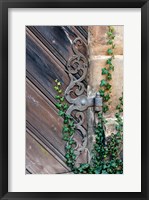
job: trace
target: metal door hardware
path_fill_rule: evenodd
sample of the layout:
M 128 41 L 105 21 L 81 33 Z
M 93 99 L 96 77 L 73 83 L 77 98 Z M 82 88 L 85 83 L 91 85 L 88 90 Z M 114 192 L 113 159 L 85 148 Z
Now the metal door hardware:
M 83 125 L 85 118 L 84 111 L 88 109 L 89 107 L 93 107 L 94 111 L 96 112 L 101 111 L 102 103 L 102 98 L 101 98 L 99 93 L 98 93 L 93 97 L 87 97 L 86 90 L 86 79 L 89 65 L 88 60 L 78 49 L 83 43 L 81 39 L 77 38 L 73 41 L 72 45 L 72 49 L 74 53 L 74 55 L 68 60 L 66 72 L 68 73 L 70 80 L 70 82 L 68 86 L 65 91 L 65 97 L 67 101 L 68 101 L 70 105 L 67 111 L 65 112 L 69 115 L 73 115 L 74 119 L 75 117 L 77 118 L 75 126 L 77 130 L 81 133 L 82 137 L 82 145 L 77 148 L 75 153 L 78 155 L 84 150 L 87 148 L 87 131 L 84 127 Z M 74 110 L 76 112 L 73 114 Z
M 82 111 L 86 110 L 89 107 L 94 107 L 95 112 L 99 111 L 101 110 L 102 102 L 102 98 L 101 98 L 99 93 L 97 92 L 95 97 L 88 97 L 84 95 L 78 97 L 73 100 L 73 104 L 71 105 L 70 106 L 68 110 L 67 109 L 67 114 L 69 114 L 70 115 L 73 110 L 77 110 Z

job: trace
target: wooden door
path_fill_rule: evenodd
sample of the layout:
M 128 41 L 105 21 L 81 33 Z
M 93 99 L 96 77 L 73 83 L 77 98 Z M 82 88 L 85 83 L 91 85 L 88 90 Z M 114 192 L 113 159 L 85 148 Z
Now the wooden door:
M 68 60 L 74 53 L 72 49 L 72 42 L 79 37 L 87 46 L 87 40 L 88 36 L 87 27 L 79 26 L 28 26 L 26 29 L 26 173 L 29 174 L 71 173 L 70 170 L 65 163 L 65 141 L 62 140 L 62 130 L 63 118 L 58 116 L 58 111 L 55 105 L 56 103 L 55 96 L 56 94 L 54 88 L 54 80 L 57 79 L 62 83 L 62 88 L 64 92 L 70 81 L 66 71 L 65 71 Z M 81 47 L 79 50 L 83 55 L 87 57 L 87 51 L 85 47 Z M 87 155 L 82 155 L 79 162 L 83 162 Z M 76 139 L 81 142 L 80 136 L 78 132 L 78 136 L 76 133 Z M 86 122 L 83 125 L 86 130 Z M 85 80 L 83 84 L 86 84 Z

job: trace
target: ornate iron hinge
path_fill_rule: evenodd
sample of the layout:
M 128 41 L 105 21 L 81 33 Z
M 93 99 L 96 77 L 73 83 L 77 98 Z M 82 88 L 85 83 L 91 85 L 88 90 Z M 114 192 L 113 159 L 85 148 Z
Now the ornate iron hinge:
M 87 76 L 88 68 L 89 65 L 88 60 L 78 49 L 83 43 L 81 39 L 80 38 L 76 38 L 73 42 L 72 47 L 74 54 L 68 61 L 66 70 L 70 78 L 70 82 L 68 86 L 65 91 L 65 97 L 67 101 L 68 101 L 70 105 L 66 113 L 67 114 L 74 117 L 74 119 L 76 119 L 75 127 L 77 131 L 81 134 L 82 138 L 82 146 L 78 145 L 76 149 L 75 154 L 79 156 L 81 152 L 87 149 L 87 131 L 83 125 L 83 124 L 85 120 L 85 116 L 84 111 L 88 109 L 89 107 L 93 107 L 94 111 L 100 111 L 102 106 L 102 98 L 101 98 L 99 93 L 98 93 L 93 97 L 87 97 L 85 84 L 85 80 Z

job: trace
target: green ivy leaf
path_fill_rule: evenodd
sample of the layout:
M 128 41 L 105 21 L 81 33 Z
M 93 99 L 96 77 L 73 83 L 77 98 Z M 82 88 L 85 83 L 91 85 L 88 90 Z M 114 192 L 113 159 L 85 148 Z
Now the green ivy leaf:
M 113 33 L 114 31 L 114 27 L 113 26 L 109 26 L 109 30 Z
M 107 79 L 110 80 L 112 79 L 112 76 L 109 72 L 107 75 Z
M 54 88 L 57 92 L 59 89 L 59 87 L 58 86 L 54 86 Z
M 116 48 L 115 47 L 115 44 L 112 44 L 112 49 Z
M 102 68 L 102 75 L 108 74 L 108 70 L 106 68 Z
M 60 100 L 62 103 L 64 101 L 64 97 L 61 97 Z
M 85 163 L 84 163 L 80 165 L 82 169 L 85 169 L 89 167 L 89 164 Z
M 109 70 L 115 71 L 114 70 L 114 66 L 112 64 L 109 66 Z
M 105 99 L 103 100 L 107 102 L 110 98 L 110 95 L 108 94 L 106 95 L 105 95 L 103 99 Z
M 71 145 L 68 145 L 65 147 L 66 149 L 67 150 L 71 149 Z
M 70 158 L 70 157 L 69 153 L 68 153 L 64 156 L 68 159 Z
M 101 81 L 100 86 L 102 87 L 107 85 L 107 81 L 104 79 L 102 80 Z
M 113 163 L 112 161 L 111 166 L 115 168 L 116 167 L 117 167 L 116 163 L 114 161 Z
M 80 166 L 78 169 L 81 174 L 83 171 L 83 170 Z
M 115 35 L 113 35 L 112 34 L 111 39 L 114 39 L 115 37 Z
M 100 89 L 99 92 L 101 97 L 103 97 L 105 92 L 103 89 Z
M 106 63 L 110 65 L 112 65 L 112 59 L 111 58 L 107 59 L 107 62 Z
M 59 88 L 58 93 L 61 94 L 62 92 L 61 88 L 60 90 Z
M 70 153 L 73 154 L 74 154 L 74 149 L 70 149 Z
M 117 110 L 121 108 L 120 105 L 117 105 L 116 108 Z
M 56 94 L 55 99 L 60 99 L 60 97 L 61 96 L 57 95 Z
M 98 134 L 100 131 L 97 129 L 95 129 L 95 133 Z
M 75 131 L 73 130 L 74 129 L 70 130 L 70 136 L 72 136 L 73 135 Z
M 57 82 L 57 85 L 60 86 L 61 86 L 61 82 Z
M 64 124 L 67 124 L 68 123 L 68 119 L 64 119 Z
M 119 108 L 119 112 L 123 112 L 123 111 L 122 107 L 120 110 Z
M 74 160 L 76 159 L 76 155 L 74 154 L 72 157 L 73 161 Z
M 67 126 L 63 126 L 63 132 L 65 133 L 69 131 L 69 128 Z
M 103 115 L 102 117 L 102 112 L 99 112 L 98 114 L 98 118 L 101 119 L 102 119 Z
M 70 140 L 69 139 L 68 136 L 63 136 L 63 140 L 66 141 Z
M 70 119 L 72 117 L 69 115 L 65 115 L 65 116 L 66 119 Z
M 108 82 L 106 85 L 106 90 L 108 90 L 112 87 L 111 86 Z
M 122 127 L 120 125 L 116 125 L 116 127 L 115 127 L 117 131 L 122 131 Z
M 113 33 L 110 31 L 108 31 L 107 34 L 109 37 L 112 36 Z
M 67 160 L 68 165 L 69 164 L 72 164 L 73 161 L 69 159 L 70 160 Z
M 113 50 L 112 49 L 108 49 L 107 52 L 110 56 L 111 55 L 113 54 Z
M 124 99 L 121 97 L 118 99 L 121 101 Z
M 109 109 L 107 105 L 103 105 L 103 112 L 106 113 Z
M 69 104 L 64 104 L 63 107 L 64 110 L 67 110 L 69 106 L 67 105 Z
M 64 116 L 65 113 L 64 112 L 60 110 L 58 113 L 59 116 Z
M 106 170 L 102 170 L 102 174 L 108 174 Z
M 119 113 L 116 113 L 115 116 L 117 118 L 120 116 Z
M 113 44 L 113 40 L 108 40 L 107 44 L 112 45 Z
M 61 103 L 57 103 L 55 104 L 58 109 L 59 109 L 63 106 L 62 105 Z
M 69 126 L 70 127 L 74 127 L 74 121 L 72 121 L 68 124 Z

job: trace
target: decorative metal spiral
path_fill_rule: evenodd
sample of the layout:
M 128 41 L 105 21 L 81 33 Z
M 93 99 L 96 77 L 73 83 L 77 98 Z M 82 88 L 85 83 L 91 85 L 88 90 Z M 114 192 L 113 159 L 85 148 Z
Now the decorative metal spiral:
M 75 127 L 81 134 L 83 139 L 82 140 L 82 145 L 78 144 L 75 153 L 76 155 L 80 155 L 81 152 L 84 151 L 87 145 L 87 133 L 83 126 L 82 125 L 84 121 L 84 115 L 83 111 L 87 109 L 87 98 L 85 94 L 84 95 L 85 90 L 85 86 L 83 82 L 82 81 L 86 78 L 88 67 L 88 62 L 84 55 L 78 51 L 77 45 L 79 46 L 84 44 L 80 38 L 76 38 L 73 42 L 72 47 L 74 54 L 68 61 L 67 66 L 67 70 L 66 70 L 70 78 L 70 82 L 68 86 L 65 91 L 65 97 L 67 101 L 71 104 L 66 113 L 67 114 L 71 116 L 73 111 L 77 111 L 75 113 L 75 117 L 79 120 L 75 123 Z M 77 75 L 77 73 L 79 77 L 78 79 L 73 75 Z M 74 98 L 72 98 L 72 92 L 74 96 L 77 96 Z

